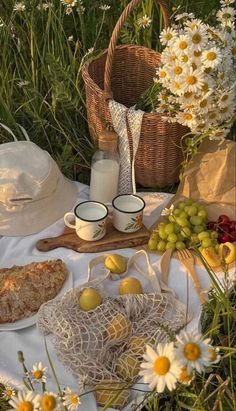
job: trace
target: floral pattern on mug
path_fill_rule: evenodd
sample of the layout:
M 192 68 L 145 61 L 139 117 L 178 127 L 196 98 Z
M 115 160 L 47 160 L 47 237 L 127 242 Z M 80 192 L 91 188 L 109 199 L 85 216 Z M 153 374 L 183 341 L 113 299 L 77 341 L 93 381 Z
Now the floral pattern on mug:
M 98 227 L 94 233 L 93 235 L 93 239 L 94 239 L 101 235 L 105 233 L 106 227 L 106 223 L 104 220 L 102 223 L 98 225 Z
M 125 228 L 125 232 L 126 231 L 133 229 L 140 229 L 142 226 L 142 214 L 137 215 L 134 219 L 133 217 L 131 220 L 133 222 L 128 223 Z

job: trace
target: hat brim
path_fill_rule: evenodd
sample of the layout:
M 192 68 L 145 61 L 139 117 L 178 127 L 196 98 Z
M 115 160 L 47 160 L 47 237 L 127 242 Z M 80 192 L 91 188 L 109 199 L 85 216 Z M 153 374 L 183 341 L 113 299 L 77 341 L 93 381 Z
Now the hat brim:
M 0 207 L 0 235 L 5 236 L 24 236 L 37 233 L 48 227 L 64 216 L 64 214 L 72 209 L 75 205 L 77 194 L 76 184 L 66 178 L 61 174 L 59 174 L 57 185 L 54 191 L 49 197 L 35 201 L 25 205 L 21 211 L 17 213 L 3 211 L 1 204 Z

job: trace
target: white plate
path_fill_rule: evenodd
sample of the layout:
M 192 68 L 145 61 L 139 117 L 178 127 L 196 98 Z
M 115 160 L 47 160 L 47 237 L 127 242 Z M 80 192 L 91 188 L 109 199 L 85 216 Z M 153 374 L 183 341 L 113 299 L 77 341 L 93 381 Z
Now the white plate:
M 28 264 L 32 262 L 37 262 L 49 260 L 56 260 L 57 258 L 47 255 L 42 256 L 23 256 L 19 258 L 15 258 L 14 260 L 8 260 L 4 263 L 0 263 L 0 268 L 9 268 L 15 265 L 24 265 Z M 19 320 L 18 320 L 13 323 L 8 323 L 0 324 L 0 331 L 10 331 L 23 329 L 36 324 L 37 318 L 37 313 L 32 316 Z M 70 271 L 69 274 L 60 291 L 57 296 L 63 295 L 66 291 L 73 287 L 73 276 Z

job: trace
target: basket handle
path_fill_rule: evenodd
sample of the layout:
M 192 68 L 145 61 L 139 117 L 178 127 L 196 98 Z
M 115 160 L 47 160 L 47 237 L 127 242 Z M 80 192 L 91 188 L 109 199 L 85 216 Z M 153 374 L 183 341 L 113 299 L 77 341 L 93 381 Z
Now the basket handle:
M 104 79 L 104 90 L 107 94 L 107 98 L 112 97 L 111 83 L 111 79 L 112 67 L 114 58 L 114 54 L 117 43 L 118 37 L 123 26 L 126 21 L 128 16 L 130 15 L 133 10 L 142 0 L 131 0 L 130 2 L 123 11 L 114 28 L 110 41 L 108 49 L 107 57 L 106 61 Z M 164 20 L 164 26 L 166 29 L 169 25 L 170 20 L 169 19 L 169 14 L 167 5 L 165 0 L 154 0 L 161 8 Z

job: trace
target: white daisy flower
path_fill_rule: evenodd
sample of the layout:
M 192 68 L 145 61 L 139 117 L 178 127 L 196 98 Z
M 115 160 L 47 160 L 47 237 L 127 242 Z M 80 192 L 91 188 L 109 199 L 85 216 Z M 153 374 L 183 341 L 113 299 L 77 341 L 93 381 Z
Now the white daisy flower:
M 43 367 L 42 362 L 38 362 L 40 363 L 35 363 L 33 366 L 33 368 L 30 373 L 32 375 L 34 382 L 41 382 L 45 383 L 47 379 L 46 375 L 47 369 L 47 367 Z
M 194 375 L 191 371 L 189 374 L 186 367 L 183 367 L 182 369 L 181 367 L 181 371 L 179 376 L 178 379 L 179 382 L 186 385 L 190 385 L 191 383 L 194 378 Z
M 180 124 L 188 126 L 190 128 L 195 127 L 197 123 L 196 116 L 191 110 L 184 109 L 186 110 L 182 112 L 180 111 L 177 115 L 177 119 Z
M 212 95 L 208 93 L 202 98 L 200 98 L 197 102 L 197 109 L 196 107 L 197 112 L 201 113 L 207 113 L 211 110 L 213 101 Z
M 187 52 L 188 51 L 189 43 L 189 37 L 186 35 L 181 35 L 176 39 L 174 39 L 173 47 L 177 55 L 181 55 Z
M 200 91 L 204 83 L 204 76 L 203 72 L 200 69 L 194 70 L 191 66 L 188 71 L 183 75 L 183 88 L 184 92 L 187 91 L 197 93 L 195 92 Z
M 224 7 L 225 6 L 227 6 L 234 3 L 236 1 L 234 0 L 220 0 L 220 4 Z
M 99 5 L 99 9 L 103 10 L 101 11 L 106 11 L 110 9 L 112 7 L 109 5 L 104 4 L 100 6 Z
M 76 7 L 77 1 L 78 0 L 60 0 L 62 4 L 70 8 L 74 7 L 75 5 Z
M 24 391 L 18 391 L 17 395 L 10 398 L 9 405 L 11 405 L 12 409 L 28 411 L 38 411 L 40 408 L 40 395 L 35 393 L 35 392 L 27 390 L 22 390 Z
M 148 16 L 145 14 L 145 15 L 139 18 L 138 19 L 138 23 L 139 27 L 144 29 L 149 27 L 151 25 L 152 21 L 152 19 Z
M 225 137 L 229 134 L 230 130 L 231 129 L 217 129 L 213 130 L 210 134 L 209 137 L 210 140 L 223 141 Z
M 163 30 L 160 35 L 160 41 L 163 45 L 167 45 L 170 40 L 171 40 L 177 36 L 177 31 L 174 29 L 170 27 L 167 27 L 169 28 Z
M 218 347 L 215 348 L 215 347 L 210 346 L 209 350 L 210 356 L 210 360 L 211 364 L 216 364 L 220 361 L 221 357 L 219 354 L 219 350 L 220 351 Z
M 205 67 L 209 67 L 213 68 L 217 67 L 220 63 L 222 59 L 222 55 L 220 49 L 216 47 L 212 47 L 211 49 L 203 51 L 202 56 L 202 61 Z
M 6 385 L 4 389 L 2 391 L 2 397 L 7 400 L 8 400 L 12 397 L 16 395 L 16 391 L 15 390 L 12 386 L 8 385 Z
M 68 6 L 67 5 L 65 12 L 67 15 L 70 15 L 73 11 L 72 7 Z
M 187 27 L 187 31 L 193 31 L 201 28 L 205 28 L 205 24 L 203 23 L 201 19 L 191 19 L 193 20 L 188 20 L 185 24 L 186 29 Z
M 216 15 L 218 21 L 220 22 L 224 21 L 233 20 L 236 13 L 235 9 L 231 7 L 224 7 L 224 8 L 218 11 Z
M 169 84 L 169 88 L 172 93 L 178 95 L 176 96 L 180 96 L 184 94 L 183 82 L 181 78 L 178 79 L 180 80 L 174 80 Z
M 172 343 L 159 343 L 155 352 L 148 344 L 146 347 L 146 353 L 143 355 L 144 361 L 141 365 L 142 370 L 139 373 L 140 376 L 143 376 L 144 382 L 148 384 L 152 391 L 154 389 L 159 393 L 163 392 L 166 386 L 171 392 L 176 386 L 177 380 L 179 376 L 181 369 L 181 365 L 175 357 L 174 344 Z
M 230 105 L 234 102 L 235 98 L 235 94 L 234 90 L 230 90 L 230 91 L 225 90 L 224 92 L 223 90 L 221 94 L 220 94 L 218 102 L 219 102 L 219 105 L 221 108 L 226 106 L 229 105 Z
M 73 35 L 70 36 L 66 39 L 70 42 L 72 42 L 74 38 L 73 39 Z
M 164 208 L 161 213 L 162 216 L 168 216 L 173 214 L 174 207 L 173 203 L 170 207 L 171 208 Z
M 206 35 L 206 30 L 201 27 L 197 28 L 199 29 L 191 30 L 189 30 L 188 33 L 189 42 L 192 50 L 201 51 L 205 46 L 208 40 L 207 36 Z
M 195 17 L 196 16 L 192 13 L 190 13 L 184 12 L 186 13 L 178 14 L 174 17 L 176 21 L 179 21 L 183 19 L 194 19 Z
M 235 105 L 233 104 L 229 105 L 226 105 L 220 109 L 220 113 L 223 120 L 224 121 L 230 119 L 235 113 Z
M 77 393 L 73 392 L 68 386 L 64 391 L 63 398 L 64 398 L 63 405 L 68 408 L 69 411 L 73 411 L 77 410 L 77 409 L 81 402 L 80 403 L 80 399 Z
M 189 374 L 192 370 L 196 369 L 196 371 L 200 373 L 204 371 L 206 367 L 208 367 L 210 363 L 210 355 L 209 351 L 210 345 L 210 339 L 204 339 L 202 335 L 195 332 L 184 332 L 179 336 L 177 336 L 178 345 L 176 351 L 176 356 L 182 364 L 186 369 Z
M 44 392 L 41 398 L 41 411 L 62 411 L 63 405 L 59 396 L 56 394 L 52 392 Z
M 20 12 L 25 11 L 26 7 L 24 3 L 23 2 L 19 2 L 15 4 L 13 10 L 16 11 Z

